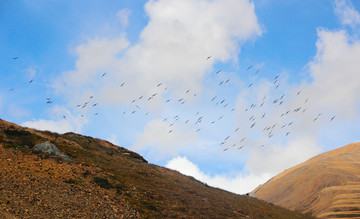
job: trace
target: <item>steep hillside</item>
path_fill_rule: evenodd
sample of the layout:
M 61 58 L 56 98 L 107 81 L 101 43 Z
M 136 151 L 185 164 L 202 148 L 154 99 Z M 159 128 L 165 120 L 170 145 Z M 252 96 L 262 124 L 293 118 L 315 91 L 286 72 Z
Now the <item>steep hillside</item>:
M 290 209 L 300 211 L 306 214 L 311 214 L 317 217 L 324 218 L 344 218 L 355 217 L 360 218 L 360 143 L 354 143 L 319 155 L 305 162 L 287 170 L 273 178 L 263 185 L 260 186 L 253 191 L 259 198 Z
M 250 197 L 237 195 L 218 189 L 210 187 L 192 178 L 168 169 L 147 163 L 140 155 L 102 140 L 67 132 L 63 135 L 24 128 L 0 119 L 0 218 L 47 218 L 51 217 L 62 218 L 72 218 L 76 217 L 89 218 L 117 218 L 123 216 L 127 218 L 244 218 L 306 218 L 302 215 Z M 65 154 L 71 158 L 70 162 L 54 157 L 38 154 L 34 154 L 30 151 L 34 145 L 45 141 L 52 142 Z

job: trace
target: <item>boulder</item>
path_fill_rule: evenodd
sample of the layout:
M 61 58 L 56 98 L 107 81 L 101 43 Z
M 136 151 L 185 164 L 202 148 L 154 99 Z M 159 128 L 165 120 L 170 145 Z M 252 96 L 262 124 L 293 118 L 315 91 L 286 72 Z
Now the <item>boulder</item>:
M 64 160 L 71 161 L 71 160 L 68 156 L 63 154 L 55 145 L 49 142 L 43 142 L 45 143 L 40 143 L 35 145 L 33 148 L 32 152 L 35 153 L 43 153 L 52 156 L 58 157 Z

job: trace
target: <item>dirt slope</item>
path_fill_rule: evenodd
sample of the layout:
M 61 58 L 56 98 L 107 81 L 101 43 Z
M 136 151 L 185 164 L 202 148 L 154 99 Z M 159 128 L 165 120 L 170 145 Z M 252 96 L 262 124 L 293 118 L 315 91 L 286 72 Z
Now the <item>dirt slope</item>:
M 353 217 L 360 218 L 360 143 L 354 143 L 319 155 L 303 163 L 291 168 L 276 176 L 263 185 L 260 186 L 253 191 L 259 198 L 290 209 L 296 210 L 322 218 L 346 218 Z
M 140 155 L 102 140 L 72 133 L 68 133 L 63 135 L 24 128 L 0 119 L 0 218 L 131 218 L 307 218 L 300 214 L 250 197 L 237 195 L 218 189 L 210 187 L 192 178 L 168 169 L 147 163 Z M 31 153 L 32 148 L 35 144 L 47 141 L 54 143 L 60 150 L 71 158 L 72 162 L 64 161 L 59 158 L 50 157 Z

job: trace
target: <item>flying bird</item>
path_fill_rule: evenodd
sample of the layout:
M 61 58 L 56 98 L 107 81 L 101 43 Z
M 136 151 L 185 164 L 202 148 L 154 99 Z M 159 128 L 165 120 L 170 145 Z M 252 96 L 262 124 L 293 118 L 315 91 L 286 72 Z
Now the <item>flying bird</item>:
M 213 56 L 209 56 L 205 59 L 207 60 L 211 58 Z
M 336 116 L 334 116 L 329 120 L 332 121 L 334 120 Z
M 33 81 L 34 80 L 30 80 L 29 83 L 32 83 Z
M 217 74 L 221 72 L 221 70 L 219 70 L 215 73 Z
M 12 59 L 16 60 L 20 57 L 15 57 Z
M 251 69 L 253 66 L 254 65 L 252 65 L 248 67 L 247 70 Z
M 101 78 L 105 76 L 106 74 L 106 72 L 102 74 Z

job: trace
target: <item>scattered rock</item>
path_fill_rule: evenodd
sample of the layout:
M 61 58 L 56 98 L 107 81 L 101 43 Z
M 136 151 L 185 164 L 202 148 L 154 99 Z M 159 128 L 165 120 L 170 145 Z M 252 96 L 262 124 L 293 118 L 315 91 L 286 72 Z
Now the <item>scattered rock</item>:
M 43 153 L 52 156 L 58 157 L 62 159 L 67 161 L 71 161 L 71 160 L 68 156 L 64 154 L 53 144 L 49 142 L 43 142 L 45 143 L 40 143 L 35 145 L 32 151 L 34 153 Z

